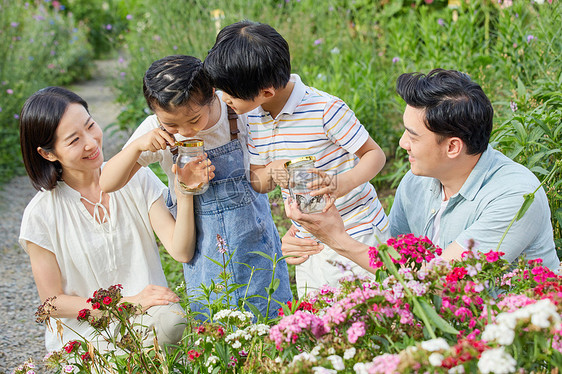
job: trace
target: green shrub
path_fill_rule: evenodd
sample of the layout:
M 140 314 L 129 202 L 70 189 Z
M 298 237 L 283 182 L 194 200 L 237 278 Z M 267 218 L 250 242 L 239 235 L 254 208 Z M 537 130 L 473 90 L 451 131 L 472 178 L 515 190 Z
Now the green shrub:
M 0 0 L 0 53 L 3 57 L 0 61 L 0 151 L 0 183 L 4 182 L 14 175 L 23 172 L 19 148 L 18 119 L 21 108 L 26 98 L 37 90 L 48 85 L 63 85 L 87 75 L 91 54 L 91 50 L 86 42 L 83 28 L 75 25 L 73 17 L 61 13 L 52 4 L 44 2 L 33 2 L 25 3 Z
M 120 128 L 134 129 L 149 112 L 142 96 L 142 76 L 152 61 L 171 54 L 188 54 L 204 59 L 219 29 L 244 18 L 271 24 L 286 38 L 290 46 L 292 70 L 300 75 L 305 83 L 339 97 L 347 102 L 387 155 L 387 165 L 373 182 L 380 191 L 392 191 L 409 167 L 404 151 L 397 146 L 402 130 L 403 101 L 395 94 L 395 81 L 401 73 L 416 71 L 425 72 L 438 67 L 466 72 L 481 85 L 493 103 L 496 114 L 496 126 L 503 139 L 495 138 L 499 147 L 518 161 L 529 166 L 540 177 L 553 166 L 552 160 L 560 149 L 560 143 L 551 139 L 559 134 L 556 108 L 560 108 L 560 94 L 562 35 L 558 30 L 562 20 L 562 5 L 558 2 L 539 4 L 521 0 L 515 0 L 511 6 L 504 2 L 461 1 L 457 8 L 448 7 L 446 1 L 408 1 L 328 0 L 321 2 L 309 0 L 225 1 L 151 2 L 144 0 L 140 13 L 134 15 L 130 33 L 125 34 L 123 76 L 116 84 L 120 93 L 119 99 L 126 107 L 120 117 Z M 550 157 L 531 157 L 536 149 L 517 152 L 517 147 L 531 147 L 509 140 L 521 120 L 529 128 L 534 127 L 535 117 L 543 124 L 545 135 L 532 138 L 536 147 L 553 152 Z M 560 192 L 558 187 L 548 186 L 556 237 L 560 242 Z M 516 118 L 509 106 L 510 100 L 519 104 Z M 527 95 L 522 96 L 516 92 L 522 84 Z M 538 110 L 539 104 L 549 101 L 548 105 Z

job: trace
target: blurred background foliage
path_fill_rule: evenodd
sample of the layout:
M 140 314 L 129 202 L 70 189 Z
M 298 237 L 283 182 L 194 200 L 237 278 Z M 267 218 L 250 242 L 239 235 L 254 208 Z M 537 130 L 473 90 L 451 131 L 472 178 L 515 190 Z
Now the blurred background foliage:
M 409 167 L 405 154 L 398 146 L 404 105 L 394 90 L 396 78 L 404 72 L 426 72 L 435 67 L 460 70 L 469 74 L 481 85 L 492 101 L 496 113 L 493 145 L 529 168 L 541 179 L 554 168 L 562 148 L 561 99 L 562 71 L 562 35 L 559 31 L 562 20 L 562 7 L 559 1 L 497 0 L 289 0 L 181 0 L 160 1 L 138 0 L 106 0 L 14 1 L 0 0 L 0 50 L 2 54 L 0 77 L 1 182 L 22 171 L 17 138 L 17 115 L 25 98 L 38 88 L 47 85 L 59 85 L 88 76 L 88 68 L 93 58 L 113 58 L 119 61 L 114 84 L 122 110 L 116 128 L 132 131 L 148 113 L 142 94 L 142 76 L 152 61 L 171 54 L 188 54 L 204 59 L 220 28 L 244 18 L 271 24 L 288 40 L 291 50 L 293 72 L 298 73 L 306 84 L 328 92 L 346 101 L 387 155 L 387 165 L 374 182 L 388 209 L 392 201 L 393 190 Z M 561 183 L 562 171 L 557 170 L 555 176 L 545 188 L 550 200 L 557 247 L 561 248 L 562 200 Z

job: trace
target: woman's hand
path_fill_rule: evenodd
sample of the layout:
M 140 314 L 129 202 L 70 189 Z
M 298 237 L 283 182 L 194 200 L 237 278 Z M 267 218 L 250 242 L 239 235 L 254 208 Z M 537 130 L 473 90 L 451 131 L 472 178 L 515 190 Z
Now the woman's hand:
M 128 297 L 124 297 L 123 301 L 129 302 L 133 304 L 141 305 L 143 313 L 149 308 L 156 305 L 166 305 L 170 303 L 175 303 L 180 301 L 179 297 L 172 291 L 169 288 L 155 285 L 148 285 L 138 294 L 134 296 Z
M 312 255 L 319 253 L 323 249 L 323 245 L 312 239 L 306 239 L 298 238 L 295 236 L 297 229 L 293 224 L 282 239 L 282 252 L 284 256 L 287 255 L 298 256 L 296 257 L 286 257 L 286 263 L 293 265 L 298 265 L 304 262 Z

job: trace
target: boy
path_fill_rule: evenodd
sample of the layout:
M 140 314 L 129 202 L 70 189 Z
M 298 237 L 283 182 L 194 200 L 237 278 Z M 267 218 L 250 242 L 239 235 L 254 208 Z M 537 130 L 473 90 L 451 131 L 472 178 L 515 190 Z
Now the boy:
M 305 156 L 315 156 L 318 173 L 324 177 L 324 185 L 315 194 L 327 194 L 330 205 L 334 202 L 345 222 L 347 232 L 357 240 L 371 246 L 388 237 L 388 221 L 373 187 L 369 182 L 384 166 L 386 156 L 344 102 L 336 97 L 304 85 L 297 74 L 291 74 L 289 47 L 283 37 L 269 25 L 248 21 L 242 21 L 225 27 L 217 36 L 216 42 L 203 64 L 215 87 L 224 91 L 222 99 L 239 114 L 248 113 L 250 132 L 249 144 L 251 179 L 252 186 L 256 191 L 265 193 L 280 185 L 287 198 L 287 174 L 283 164 L 287 161 Z M 294 258 L 290 260 L 296 267 L 297 288 L 300 296 L 326 285 L 335 286 L 340 278 L 351 271 L 356 274 L 369 274 L 326 246 L 322 252 L 308 257 Z M 344 263 L 346 270 L 343 275 L 335 266 L 334 261 Z M 302 237 L 307 234 L 297 223 L 293 222 Z M 336 177 L 327 178 L 326 171 L 333 173 Z

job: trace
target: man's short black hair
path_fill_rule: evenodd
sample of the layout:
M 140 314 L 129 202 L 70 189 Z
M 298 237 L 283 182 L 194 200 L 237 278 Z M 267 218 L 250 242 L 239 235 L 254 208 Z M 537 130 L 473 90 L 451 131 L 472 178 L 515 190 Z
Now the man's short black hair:
M 204 66 L 215 87 L 238 99 L 251 100 L 258 96 L 260 90 L 272 87 L 276 89 L 285 87 L 289 81 L 291 72 L 289 46 L 285 39 L 272 27 L 266 24 L 244 20 L 225 27 L 218 34 L 214 46 L 209 52 L 204 62 Z
M 493 109 L 489 99 L 478 84 L 472 81 L 468 75 L 452 70 L 434 69 L 426 75 L 419 73 L 407 73 L 400 76 L 397 81 L 397 93 L 403 98 L 406 103 L 412 107 L 425 110 L 425 124 L 429 130 L 443 137 L 459 137 L 466 145 L 468 154 L 479 154 L 486 151 L 493 125 Z

